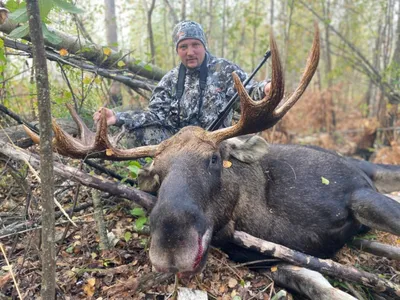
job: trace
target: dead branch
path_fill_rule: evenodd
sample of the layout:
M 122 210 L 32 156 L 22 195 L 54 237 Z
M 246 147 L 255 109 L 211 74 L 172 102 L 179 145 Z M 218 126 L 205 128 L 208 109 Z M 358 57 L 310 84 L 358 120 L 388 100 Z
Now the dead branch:
M 317 271 L 323 274 L 364 285 L 380 293 L 386 294 L 392 297 L 400 297 L 400 286 L 389 281 L 378 277 L 378 276 L 367 272 L 358 270 L 352 267 L 345 266 L 328 259 L 321 259 L 293 250 L 281 245 L 259 239 L 241 231 L 235 231 L 234 236 L 234 242 L 238 245 L 245 248 L 250 248 L 266 255 L 276 257 L 296 265 L 305 267 L 309 269 Z
M 109 67 L 102 66 L 102 67 L 84 61 L 80 58 L 78 58 L 71 56 L 67 56 L 63 57 L 51 50 L 46 50 L 46 58 L 51 61 L 55 61 L 63 65 L 67 65 L 87 71 L 100 76 L 118 81 L 124 84 L 133 89 L 143 89 L 148 91 L 152 91 L 155 87 L 156 81 L 143 78 L 132 72 L 127 69 L 126 70 L 116 69 L 111 66 Z M 25 52 L 31 54 L 32 50 L 30 46 L 25 44 L 10 40 L 6 38 L 3 38 L 5 46 L 11 48 Z
M 400 248 L 398 247 L 393 246 L 384 244 L 378 242 L 360 239 L 355 239 L 351 242 L 351 246 L 353 246 L 362 251 L 364 251 L 378 256 L 382 256 L 387 258 L 396 260 L 400 260 Z
M 112 182 L 103 178 L 92 176 L 80 171 L 75 168 L 57 163 L 54 163 L 54 172 L 64 178 L 68 178 L 83 185 L 91 187 L 111 194 L 123 198 L 133 201 L 147 210 L 151 210 L 156 200 L 156 197 L 142 191 L 125 186 L 116 182 Z M 36 155 L 19 148 L 15 148 L 11 145 L 5 142 L 0 140 L 0 153 L 18 161 L 23 161 L 27 160 L 33 167 L 38 168 L 40 161 Z

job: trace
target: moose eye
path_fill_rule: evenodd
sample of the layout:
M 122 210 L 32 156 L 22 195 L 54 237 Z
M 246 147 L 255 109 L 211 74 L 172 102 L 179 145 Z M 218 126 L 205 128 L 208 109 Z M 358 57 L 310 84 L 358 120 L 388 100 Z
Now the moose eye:
M 211 158 L 211 164 L 216 164 L 218 161 L 218 155 L 214 154 L 213 154 Z

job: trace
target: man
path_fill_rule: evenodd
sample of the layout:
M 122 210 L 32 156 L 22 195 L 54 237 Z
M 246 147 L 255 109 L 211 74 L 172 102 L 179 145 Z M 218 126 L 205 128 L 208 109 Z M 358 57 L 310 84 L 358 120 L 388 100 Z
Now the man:
M 181 61 L 180 66 L 173 69 L 164 76 L 155 89 L 149 102 L 148 110 L 142 111 L 131 111 L 116 113 L 106 108 L 107 125 L 125 126 L 130 135 L 127 139 L 129 147 L 141 145 L 157 144 L 174 134 L 182 128 L 189 125 L 194 125 L 206 128 L 214 121 L 235 93 L 232 76 L 232 72 L 236 72 L 243 82 L 248 76 L 239 66 L 222 58 L 216 58 L 209 53 L 204 32 L 200 24 L 192 21 L 183 21 L 175 26 L 172 37 L 178 55 Z M 270 83 L 264 82 L 251 82 L 246 87 L 253 99 L 260 100 L 269 92 Z M 223 127 L 231 126 L 232 111 L 224 122 Z M 100 109 L 93 116 L 96 123 L 100 117 Z

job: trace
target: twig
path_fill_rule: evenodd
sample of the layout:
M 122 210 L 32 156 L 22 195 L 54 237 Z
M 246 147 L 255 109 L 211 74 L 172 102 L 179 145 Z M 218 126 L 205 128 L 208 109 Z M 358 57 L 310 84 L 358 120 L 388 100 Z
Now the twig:
M 23 299 L 20 292 L 18 285 L 16 281 L 16 279 L 12 270 L 12 266 L 10 265 L 6 254 L 4 250 L 3 245 L 4 244 L 0 243 L 0 248 L 1 250 L 7 265 L 8 269 L 13 279 L 14 283 L 16 289 L 20 299 Z

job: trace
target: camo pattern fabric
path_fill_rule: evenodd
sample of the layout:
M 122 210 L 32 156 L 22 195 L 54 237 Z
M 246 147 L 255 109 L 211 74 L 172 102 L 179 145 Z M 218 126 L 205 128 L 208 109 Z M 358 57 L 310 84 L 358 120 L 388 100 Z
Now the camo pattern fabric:
M 204 94 L 201 108 L 199 112 L 199 97 L 200 93 L 199 82 L 199 78 L 200 72 L 199 68 L 195 69 L 187 69 L 186 74 L 184 92 L 179 102 L 175 96 L 178 77 L 179 67 L 174 68 L 164 76 L 155 89 L 149 103 L 148 109 L 146 110 L 120 112 L 116 114 L 117 120 L 116 126 L 120 126 L 124 125 L 127 131 L 127 141 L 128 147 L 132 147 L 143 145 L 157 144 L 176 133 L 182 128 L 189 125 L 199 126 L 206 129 L 217 117 L 227 104 L 236 91 L 234 88 L 232 73 L 235 71 L 243 82 L 247 78 L 247 74 L 237 65 L 222 58 L 217 58 L 211 55 L 207 51 L 208 67 L 207 83 Z M 265 81 L 259 83 L 252 80 L 246 87 L 249 93 L 254 100 L 260 100 L 265 96 L 264 91 Z M 222 127 L 230 126 L 232 121 L 232 113 L 231 111 L 223 123 Z

